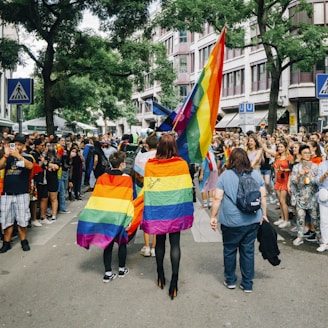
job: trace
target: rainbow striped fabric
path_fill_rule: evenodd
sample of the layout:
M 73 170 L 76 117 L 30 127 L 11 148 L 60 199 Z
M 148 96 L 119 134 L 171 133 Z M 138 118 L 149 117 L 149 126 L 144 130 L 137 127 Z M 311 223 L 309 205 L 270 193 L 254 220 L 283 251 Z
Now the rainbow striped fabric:
M 220 99 L 223 67 L 224 55 L 225 33 L 225 28 L 221 34 L 219 39 L 215 45 L 201 74 L 191 93 L 182 106 L 176 116 L 175 129 L 179 136 L 177 142 L 179 151 L 179 155 L 189 163 L 201 163 L 205 157 L 211 141 L 216 122 Z
M 119 244 L 128 242 L 128 234 L 125 228 L 130 224 L 134 214 L 134 207 L 132 202 L 133 198 L 133 184 L 131 176 L 119 175 L 113 175 L 105 173 L 98 178 L 93 192 L 84 209 L 79 216 L 77 231 L 77 244 L 88 249 L 91 244 L 104 249 L 114 240 Z
M 144 232 L 151 234 L 162 234 L 181 231 L 190 228 L 193 223 L 193 211 L 192 182 L 187 163 L 182 159 L 178 157 L 168 159 L 149 159 L 145 167 L 144 188 L 144 211 L 141 226 Z

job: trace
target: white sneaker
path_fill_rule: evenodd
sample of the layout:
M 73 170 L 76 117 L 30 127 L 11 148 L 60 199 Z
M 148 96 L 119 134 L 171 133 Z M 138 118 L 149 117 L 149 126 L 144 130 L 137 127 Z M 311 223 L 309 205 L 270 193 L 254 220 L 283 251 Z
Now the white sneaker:
M 293 245 L 295 246 L 299 246 L 303 244 L 304 242 L 302 238 L 301 237 L 297 237 L 294 241 L 293 239 Z
M 278 220 L 273 223 L 274 225 L 278 225 L 278 226 L 285 221 L 280 218 L 279 220 Z
M 44 224 L 51 224 L 55 222 L 53 221 L 51 221 L 46 218 L 42 219 L 41 218 L 41 223 Z
M 328 250 L 328 245 L 326 244 L 320 244 L 320 245 L 316 250 L 319 252 L 325 252 L 323 251 Z
M 291 226 L 291 225 L 290 221 L 284 221 L 277 227 L 282 228 L 286 228 Z
M 297 226 L 294 227 L 289 230 L 292 232 L 297 232 L 298 231 Z
M 32 226 L 37 227 L 41 227 L 42 225 L 39 220 L 33 220 L 35 221 L 31 221 Z
M 155 257 L 156 256 L 155 252 L 155 248 L 151 248 L 150 252 L 151 256 L 151 257 Z
M 151 252 L 150 247 L 148 247 L 144 246 L 140 251 L 141 252 L 139 253 L 145 257 L 149 257 L 151 256 Z

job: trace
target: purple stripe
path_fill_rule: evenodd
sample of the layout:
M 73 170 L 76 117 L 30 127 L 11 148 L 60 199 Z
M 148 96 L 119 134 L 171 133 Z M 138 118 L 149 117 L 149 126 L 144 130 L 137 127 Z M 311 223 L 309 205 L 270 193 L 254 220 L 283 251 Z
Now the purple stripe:
M 100 248 L 105 249 L 114 239 L 114 238 L 100 234 L 81 234 L 77 233 L 77 244 L 82 247 L 89 249 L 89 245 L 94 245 Z M 124 237 L 116 237 L 115 240 L 119 245 L 123 243 L 128 243 L 128 238 Z
M 151 220 L 143 221 L 141 227 L 143 231 L 149 234 L 163 234 L 176 232 L 188 229 L 192 227 L 193 222 L 194 218 L 193 215 L 191 215 L 182 217 L 170 220 Z

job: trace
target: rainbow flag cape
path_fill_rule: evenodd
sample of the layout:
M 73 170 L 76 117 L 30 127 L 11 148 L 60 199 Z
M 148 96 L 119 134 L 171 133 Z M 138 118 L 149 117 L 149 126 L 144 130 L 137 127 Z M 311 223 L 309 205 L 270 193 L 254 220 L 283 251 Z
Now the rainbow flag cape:
M 131 222 L 134 215 L 133 198 L 133 184 L 131 176 L 119 175 L 113 175 L 105 173 L 98 178 L 93 192 L 84 209 L 79 216 L 77 231 L 77 244 L 87 249 L 92 244 L 104 249 L 114 240 L 119 244 L 128 242 L 128 234 L 125 229 Z
M 151 234 L 162 234 L 181 231 L 190 228 L 193 223 L 193 211 L 192 182 L 187 163 L 182 159 L 178 157 L 168 159 L 149 159 L 145 166 L 144 189 L 144 208 L 141 226 L 144 232 Z
M 216 122 L 220 99 L 223 67 L 224 56 L 225 32 L 224 28 L 219 39 L 212 50 L 207 63 L 203 69 L 201 74 L 191 93 L 182 106 L 177 115 L 174 123 L 175 129 L 179 136 L 177 140 L 179 155 L 189 163 L 201 163 L 205 157 L 212 138 L 213 132 Z

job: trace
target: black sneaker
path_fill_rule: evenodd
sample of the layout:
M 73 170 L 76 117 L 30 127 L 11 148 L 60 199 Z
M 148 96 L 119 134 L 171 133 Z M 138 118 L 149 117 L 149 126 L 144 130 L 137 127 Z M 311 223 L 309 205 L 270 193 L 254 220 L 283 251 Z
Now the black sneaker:
M 119 269 L 119 273 L 118 274 L 120 278 L 124 278 L 129 272 L 129 269 L 125 267 L 123 269 Z
M 316 234 L 314 231 L 310 236 L 306 238 L 306 241 L 313 242 L 317 242 Z
M 310 237 L 314 234 L 316 234 L 314 233 L 316 232 L 309 230 L 307 232 L 302 235 L 306 238 Z
M 5 242 L 4 240 L 3 245 L 0 250 L 0 253 L 4 253 L 11 249 L 11 246 L 10 242 Z
M 107 283 L 117 278 L 117 274 L 113 273 L 112 273 L 109 275 L 107 275 L 106 272 L 103 278 L 103 282 Z
M 30 251 L 30 247 L 28 241 L 29 240 L 22 240 L 21 242 L 22 250 L 25 251 Z

